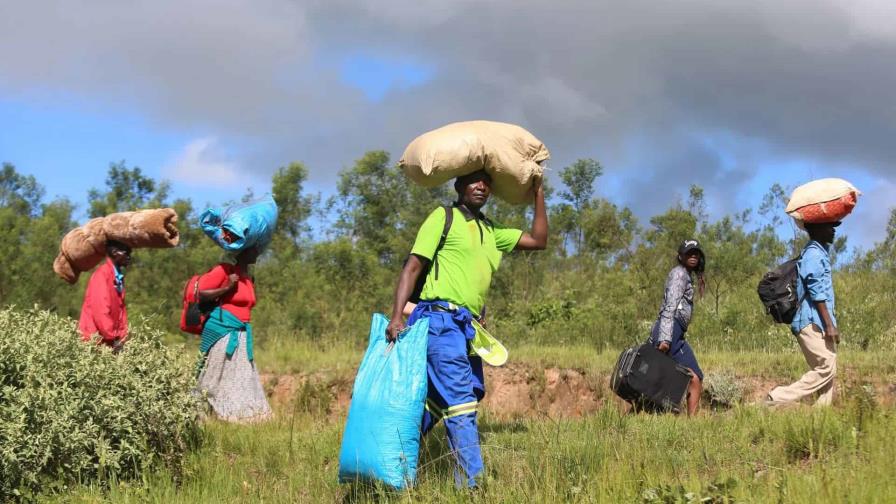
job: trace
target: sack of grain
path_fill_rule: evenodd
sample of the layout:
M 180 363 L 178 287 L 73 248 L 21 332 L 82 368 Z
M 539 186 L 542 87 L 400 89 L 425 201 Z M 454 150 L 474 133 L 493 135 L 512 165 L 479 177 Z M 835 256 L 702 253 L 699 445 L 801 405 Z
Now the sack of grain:
M 839 221 L 851 213 L 861 192 L 848 181 L 837 178 L 826 178 L 813 181 L 798 187 L 794 190 L 785 211 L 801 226 L 805 223 L 822 223 Z
M 492 190 L 495 195 L 510 203 L 519 204 L 531 202 L 531 189 L 533 182 L 543 176 L 544 169 L 541 163 L 550 158 L 549 151 L 540 140 L 523 128 L 512 124 L 488 121 L 469 121 L 450 124 L 419 136 L 407 146 L 398 164 L 407 176 L 424 187 L 436 187 L 452 179 L 483 169 L 492 176 Z

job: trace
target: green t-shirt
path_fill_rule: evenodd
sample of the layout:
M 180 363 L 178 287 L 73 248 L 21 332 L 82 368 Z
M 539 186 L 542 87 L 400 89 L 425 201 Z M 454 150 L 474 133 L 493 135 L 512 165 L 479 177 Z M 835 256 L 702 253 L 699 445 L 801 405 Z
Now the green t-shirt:
M 498 269 L 503 253 L 512 251 L 522 235 L 522 230 L 503 227 L 497 224 L 490 225 L 454 207 L 452 225 L 446 237 L 445 244 L 438 254 L 439 278 L 435 280 L 435 267 L 431 268 L 421 294 L 421 299 L 446 301 L 468 308 L 477 317 L 481 312 L 493 273 Z M 445 211 L 438 207 L 426 219 L 419 230 L 411 253 L 431 261 L 443 231 L 445 222 Z

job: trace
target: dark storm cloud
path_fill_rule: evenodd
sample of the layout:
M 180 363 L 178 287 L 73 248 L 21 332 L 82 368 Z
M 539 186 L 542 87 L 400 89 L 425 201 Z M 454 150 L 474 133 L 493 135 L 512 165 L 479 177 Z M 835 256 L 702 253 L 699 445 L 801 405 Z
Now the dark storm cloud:
M 396 160 L 407 142 L 421 132 L 455 120 L 486 118 L 521 123 L 551 147 L 555 170 L 581 157 L 600 158 L 610 175 L 622 181 L 613 197 L 619 202 L 638 205 L 639 215 L 650 215 L 686 193 L 691 182 L 704 185 L 713 208 L 731 212 L 744 203 L 736 196 L 736 185 L 751 181 L 760 167 L 795 158 L 817 164 L 819 174 L 848 165 L 872 180 L 893 181 L 896 155 L 896 111 L 891 90 L 896 88 L 896 31 L 893 7 L 882 1 L 627 2 L 494 0 L 405 2 L 340 0 L 306 2 L 185 0 L 177 2 L 10 2 L 0 8 L 0 91 L 15 94 L 40 92 L 59 93 L 99 106 L 108 101 L 134 106 L 161 126 L 199 132 L 224 144 L 241 145 L 238 166 L 264 174 L 291 160 L 305 160 L 319 185 L 334 181 L 334 174 L 370 148 L 386 148 Z M 356 52 L 430 63 L 434 78 L 412 89 L 394 89 L 375 103 L 340 78 L 339 59 Z M 722 153 L 706 143 L 717 134 L 730 139 Z

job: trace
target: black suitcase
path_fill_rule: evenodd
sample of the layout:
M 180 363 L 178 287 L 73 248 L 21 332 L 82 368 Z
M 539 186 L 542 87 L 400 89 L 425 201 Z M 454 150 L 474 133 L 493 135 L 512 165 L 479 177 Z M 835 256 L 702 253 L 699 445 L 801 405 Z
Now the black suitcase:
M 656 349 L 652 344 L 648 343 L 643 345 L 630 348 L 622 352 L 613 371 L 610 384 L 613 391 L 621 398 L 632 403 L 637 407 L 652 410 L 680 412 L 682 403 L 685 398 L 691 374 L 688 369 L 678 364 L 672 358 Z

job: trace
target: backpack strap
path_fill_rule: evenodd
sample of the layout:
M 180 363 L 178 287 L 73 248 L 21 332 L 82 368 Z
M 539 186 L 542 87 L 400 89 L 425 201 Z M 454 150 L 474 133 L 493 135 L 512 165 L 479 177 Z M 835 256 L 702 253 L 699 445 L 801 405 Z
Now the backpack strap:
M 795 314 L 801 309 L 802 303 L 808 295 L 808 288 L 801 276 L 800 271 L 800 263 L 807 247 L 800 252 L 800 254 L 797 259 L 796 266 L 797 276 L 797 280 L 803 284 L 804 289 L 803 296 L 798 297 L 797 311 Z
M 438 253 L 443 247 L 445 243 L 453 221 L 453 207 L 446 205 L 442 207 L 445 212 L 445 221 L 441 235 L 433 256 L 434 279 L 438 281 L 439 274 L 438 257 Z

